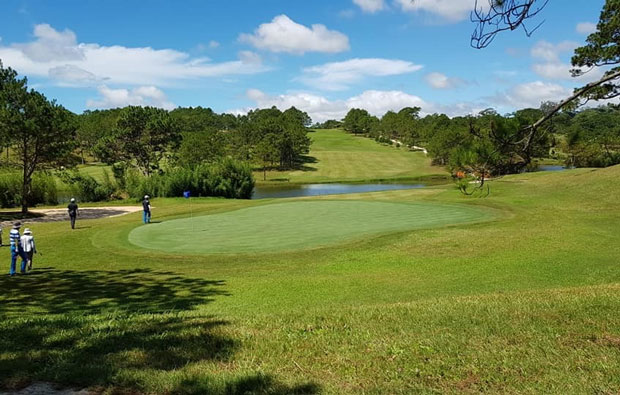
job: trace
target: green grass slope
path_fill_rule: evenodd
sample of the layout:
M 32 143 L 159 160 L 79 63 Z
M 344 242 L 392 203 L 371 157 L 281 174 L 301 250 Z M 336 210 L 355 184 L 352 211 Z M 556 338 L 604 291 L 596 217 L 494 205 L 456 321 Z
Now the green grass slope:
M 140 227 L 140 213 L 114 218 L 78 222 L 79 229 L 71 232 L 67 223 L 32 224 L 42 256 L 37 256 L 33 275 L 0 279 L 0 387 L 17 388 L 36 379 L 113 391 L 164 393 L 460 393 L 617 393 L 620 389 L 620 217 L 618 203 L 620 167 L 510 176 L 491 183 L 491 195 L 484 199 L 464 197 L 451 186 L 294 200 L 298 202 L 371 202 L 460 205 L 499 213 L 492 221 L 374 235 L 347 240 L 323 248 L 256 254 L 199 255 L 145 250 L 130 243 L 129 234 Z M 192 205 L 193 215 L 225 214 L 242 209 L 279 205 L 280 201 L 230 201 L 218 199 L 196 199 Z M 189 216 L 188 202 L 178 199 L 156 199 L 153 219 L 164 223 Z M 3 249 L 8 272 L 8 250 Z
M 292 183 L 314 183 L 343 181 L 348 182 L 382 180 L 407 180 L 446 176 L 446 171 L 441 167 L 431 166 L 429 158 L 421 152 L 411 152 L 405 148 L 398 148 L 379 144 L 370 139 L 353 135 L 340 130 L 328 130 L 320 129 L 308 134 L 312 140 L 309 157 L 317 159 L 315 163 L 306 163 L 304 169 L 284 172 L 276 171 L 267 172 L 267 181 L 287 180 Z M 258 183 L 263 183 L 263 172 L 256 172 L 255 177 Z

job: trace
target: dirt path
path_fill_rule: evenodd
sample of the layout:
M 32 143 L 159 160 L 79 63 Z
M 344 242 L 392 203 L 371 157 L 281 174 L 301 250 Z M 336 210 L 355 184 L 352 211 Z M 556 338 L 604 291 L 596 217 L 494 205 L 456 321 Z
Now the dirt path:
M 88 207 L 79 209 L 79 213 L 78 220 L 104 218 L 109 217 L 113 217 L 135 212 L 143 210 L 141 206 L 110 206 L 108 207 Z M 69 221 L 67 209 L 63 208 L 61 209 L 31 209 L 30 212 L 40 216 L 28 218 L 21 220 L 22 224 L 45 222 Z M 4 228 L 11 226 L 14 220 L 0 222 L 0 226 Z

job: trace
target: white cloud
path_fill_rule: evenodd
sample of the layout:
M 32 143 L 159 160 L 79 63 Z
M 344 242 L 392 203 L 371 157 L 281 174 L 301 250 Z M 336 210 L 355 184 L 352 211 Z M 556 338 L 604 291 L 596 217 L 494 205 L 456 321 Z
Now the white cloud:
M 102 79 L 91 73 L 74 65 L 65 64 L 66 65 L 54 67 L 48 70 L 49 78 L 58 82 L 59 84 L 67 86 L 89 86 L 101 82 Z
M 572 77 L 570 71 L 573 67 L 569 64 L 552 62 L 553 63 L 535 64 L 532 67 L 533 71 L 538 75 L 547 79 L 560 80 L 573 80 L 578 81 L 581 83 L 586 83 L 598 80 L 603 76 L 603 70 L 596 68 L 592 69 L 588 72 L 578 77 Z
M 595 23 L 587 22 L 581 22 L 576 25 L 576 30 L 578 33 L 588 35 L 597 31 L 597 26 Z
M 526 108 L 538 108 L 542 102 L 549 101 L 559 101 L 569 96 L 573 91 L 560 85 L 556 84 L 539 81 L 534 82 L 526 83 L 517 85 L 505 92 L 497 94 L 494 98 L 490 98 L 492 103 L 497 103 L 517 109 Z
M 67 29 L 61 32 L 57 31 L 48 24 L 40 24 L 35 26 L 34 31 L 34 35 L 37 39 L 33 42 L 24 44 L 17 44 L 13 46 L 18 49 L 27 57 L 33 61 L 38 62 L 57 61 L 80 60 L 84 58 L 84 54 L 82 48 L 77 45 L 77 41 L 75 33 Z
M 548 62 L 559 62 L 561 53 L 571 52 L 580 45 L 576 42 L 570 41 L 564 41 L 557 44 L 553 44 L 549 42 L 542 40 L 535 44 L 532 48 L 530 52 L 532 57 L 544 60 Z
M 532 57 L 546 61 L 543 63 L 537 63 L 532 65 L 532 70 L 538 75 L 544 78 L 555 80 L 575 80 L 584 83 L 594 81 L 602 77 L 603 71 L 599 69 L 593 69 L 587 73 L 577 78 L 572 77 L 570 71 L 573 67 L 570 64 L 562 62 L 561 55 L 567 52 L 572 52 L 580 44 L 570 41 L 564 41 L 557 44 L 553 44 L 546 41 L 539 41 L 530 51 Z
M 101 46 L 97 44 L 77 43 L 75 34 L 68 30 L 58 32 L 48 25 L 36 25 L 34 31 L 37 38 L 33 42 L 8 46 L 0 46 L 0 57 L 5 65 L 14 68 L 21 74 L 33 77 L 51 77 L 58 81 L 75 83 L 76 78 L 82 84 L 92 81 L 95 85 L 104 80 L 109 84 L 170 86 L 175 85 L 182 81 L 221 76 L 260 73 L 270 69 L 259 63 L 236 60 L 213 64 L 208 58 L 192 58 L 189 54 L 171 49 L 154 49 L 150 47 L 134 48 L 119 46 Z
M 324 25 L 318 24 L 314 24 L 309 28 L 295 22 L 285 15 L 279 15 L 274 18 L 271 23 L 266 23 L 262 24 L 255 30 L 254 34 L 240 34 L 239 41 L 250 44 L 257 48 L 274 52 L 283 52 L 301 55 L 307 52 L 338 53 L 349 49 L 349 41 L 347 36 L 337 31 L 330 31 Z
M 380 116 L 384 115 L 388 110 L 397 111 L 405 107 L 419 107 L 427 109 L 431 106 L 418 96 L 408 94 L 401 91 L 383 91 L 371 90 L 366 91 L 359 95 L 351 98 L 346 101 L 348 108 L 363 108 L 373 115 Z
M 361 80 L 365 77 L 377 77 L 398 75 L 410 73 L 420 70 L 423 66 L 406 61 L 394 59 L 366 58 L 356 58 L 345 61 L 329 63 L 317 66 L 309 67 L 303 69 L 304 75 L 298 79 L 306 84 L 320 89 L 329 90 L 346 90 L 348 86 Z
M 214 49 L 219 47 L 220 45 L 220 43 L 214 40 L 211 40 L 208 45 L 210 47 L 208 48 Z
M 240 51 L 238 54 L 239 59 L 244 63 L 249 64 L 260 64 L 262 63 L 262 59 L 259 54 L 256 53 L 251 51 Z
M 378 11 L 382 10 L 386 7 L 385 6 L 384 0 L 353 0 L 353 3 L 357 5 L 365 12 L 370 13 L 374 13 Z
M 395 0 L 395 4 L 401 8 L 404 12 L 427 12 L 436 15 L 449 22 L 457 22 L 468 18 L 475 5 L 475 0 Z M 487 1 L 483 1 L 478 4 L 488 8 Z
M 169 110 L 176 108 L 175 104 L 170 102 L 164 92 L 153 86 L 141 86 L 130 90 L 126 89 L 111 89 L 104 85 L 98 88 L 100 98 L 93 100 L 87 100 L 87 108 L 98 108 L 100 109 L 124 107 L 128 105 L 145 106 L 150 106 L 162 108 Z
M 438 72 L 433 72 L 426 75 L 425 78 L 426 82 L 434 89 L 453 89 L 460 86 L 464 84 L 464 81 L 458 78 L 450 77 Z

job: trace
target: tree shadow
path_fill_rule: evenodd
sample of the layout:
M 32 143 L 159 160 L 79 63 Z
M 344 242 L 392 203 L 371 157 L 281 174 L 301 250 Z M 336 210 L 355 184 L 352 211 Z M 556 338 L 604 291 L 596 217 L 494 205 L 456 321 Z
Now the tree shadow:
M 303 384 L 293 385 L 287 385 L 276 380 L 272 376 L 263 374 L 257 374 L 239 378 L 220 386 L 214 383 L 208 378 L 185 380 L 172 392 L 182 394 L 221 394 L 234 395 L 257 394 L 284 395 L 304 395 L 316 394 L 320 393 L 321 387 L 317 384 L 312 382 Z
M 225 281 L 183 277 L 171 272 L 138 269 L 114 271 L 85 271 L 59 270 L 47 267 L 34 270 L 28 274 L 14 277 L 4 276 L 0 277 L 0 287 L 3 291 L 0 297 L 0 316 L 6 314 L 18 314 L 24 311 L 34 311 L 47 314 L 55 314 L 77 312 L 84 314 L 98 313 L 112 310 L 116 311 L 153 313 L 168 312 L 172 310 L 190 310 L 196 305 L 211 302 L 215 296 L 228 294 L 220 288 L 225 285 Z
M 163 379 L 172 387 L 165 392 L 180 393 L 258 394 L 311 394 L 320 392 L 317 384 L 286 385 L 265 374 L 238 377 L 214 376 L 208 368 L 201 368 L 202 364 L 230 363 L 242 343 L 231 335 L 231 323 L 195 307 L 213 302 L 217 296 L 227 295 L 224 281 L 184 277 L 172 272 L 143 269 L 112 271 L 79 271 L 42 268 L 24 276 L 0 277 L 0 389 L 17 390 L 36 382 L 49 382 L 65 388 L 94 388 L 95 392 L 128 393 L 153 392 L 152 382 Z M 173 380 L 183 371 L 183 381 Z
M 143 385 L 139 380 L 122 378 L 125 371 L 170 371 L 181 368 L 190 363 L 208 360 L 228 360 L 238 347 L 238 342 L 227 335 L 224 329 L 229 323 L 213 316 L 194 311 L 196 306 L 212 302 L 217 295 L 226 295 L 223 281 L 188 278 L 169 272 L 144 269 L 112 271 L 78 271 L 44 268 L 22 276 L 0 278 L 0 353 L 0 388 L 19 388 L 34 380 L 81 386 L 110 385 L 134 389 Z

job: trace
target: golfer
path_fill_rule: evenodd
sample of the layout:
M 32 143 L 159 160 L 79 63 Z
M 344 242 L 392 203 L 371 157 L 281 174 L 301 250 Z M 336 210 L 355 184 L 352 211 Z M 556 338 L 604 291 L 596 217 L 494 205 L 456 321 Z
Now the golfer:
M 149 195 L 145 195 L 143 201 L 142 200 L 143 210 L 143 221 L 145 224 L 150 223 L 151 217 L 151 207 L 149 199 Z
M 69 217 L 70 215 L 71 228 L 75 230 L 75 224 L 76 218 L 78 214 L 78 206 L 75 198 L 71 198 L 68 207 L 67 206 Z
M 21 222 L 15 222 L 12 229 L 9 233 L 11 253 L 11 263 L 9 276 L 14 276 L 16 273 L 16 266 L 17 258 L 20 257 L 22 258 L 21 269 L 21 273 L 25 274 L 26 270 L 26 266 L 27 258 L 25 254 L 21 245 L 21 237 L 19 231 L 21 226 Z
M 32 270 L 32 266 L 33 256 L 37 252 L 34 239 L 32 232 L 29 228 L 25 228 L 23 236 L 21 236 L 21 245 L 24 252 L 27 258 L 27 270 Z

